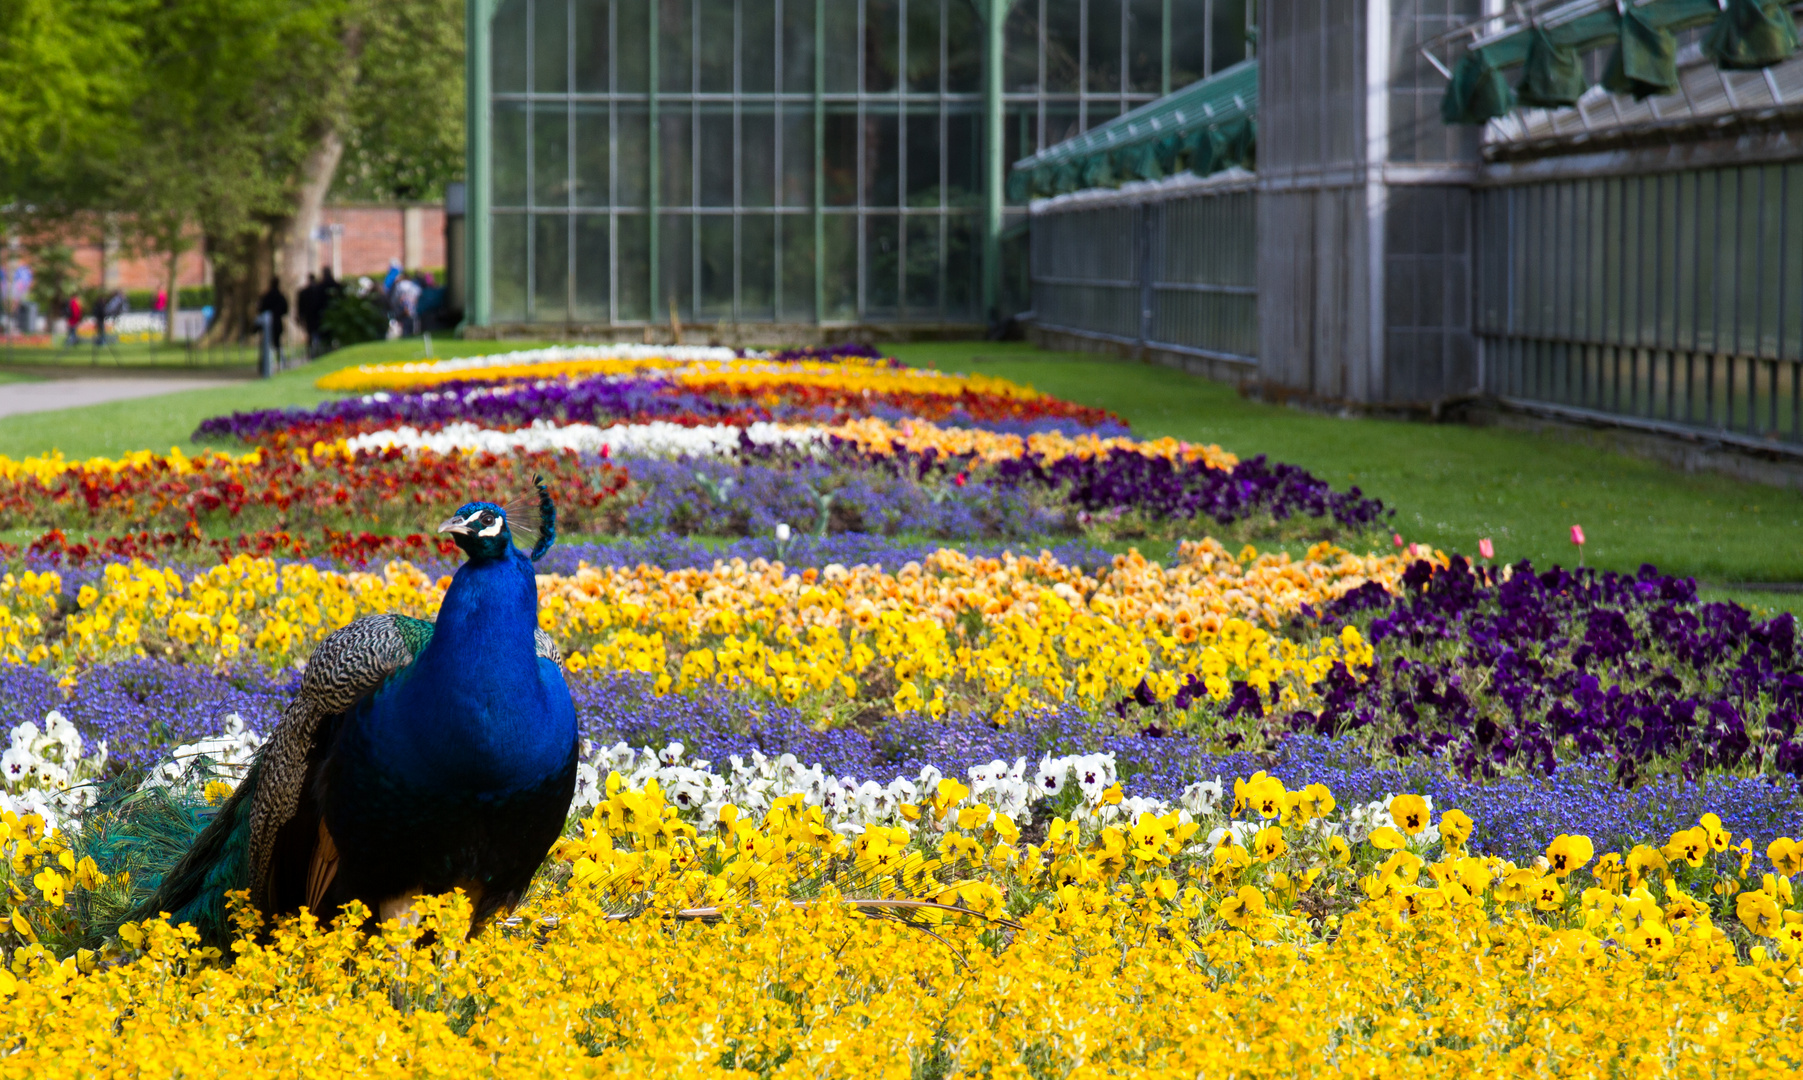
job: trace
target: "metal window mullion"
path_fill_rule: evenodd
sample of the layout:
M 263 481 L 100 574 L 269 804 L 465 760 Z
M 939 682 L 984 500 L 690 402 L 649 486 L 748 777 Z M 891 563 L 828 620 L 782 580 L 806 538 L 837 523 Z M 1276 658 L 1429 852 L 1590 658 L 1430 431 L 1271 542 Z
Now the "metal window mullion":
M 908 115 L 906 99 L 908 77 L 907 0 L 900 0 L 897 7 L 898 19 L 897 32 L 898 64 L 895 99 L 897 123 L 897 223 L 896 316 L 898 321 L 907 309 L 906 276 L 907 246 L 906 215 L 899 212 L 907 203 L 907 137 Z
M 664 143 L 660 94 L 664 70 L 658 54 L 664 47 L 657 5 L 650 1 L 646 6 L 645 35 L 649 44 L 645 66 L 649 71 L 649 80 L 645 86 L 645 232 L 645 250 L 649 256 L 648 271 L 652 279 L 645 293 L 645 325 L 656 323 L 664 294 L 664 229 L 660 212 L 664 198 Z
M 536 113 L 532 90 L 535 73 L 536 29 L 536 0 L 526 0 L 525 49 L 526 53 L 525 72 L 527 95 L 525 103 L 526 149 L 526 180 L 524 198 L 525 213 L 524 217 L 525 229 L 526 275 L 523 317 L 528 322 L 533 321 L 536 305 L 536 231 L 533 213 L 536 207 Z
M 813 225 L 814 257 L 814 318 L 816 325 L 825 322 L 824 289 L 824 126 L 824 104 L 825 0 L 814 0 L 814 24 L 815 46 L 813 52 L 814 77 L 813 116 L 814 135 L 813 156 L 814 160 Z
M 866 221 L 863 201 L 867 187 L 866 166 L 867 147 L 865 106 L 867 10 L 865 0 L 854 0 L 857 6 L 856 19 L 856 38 L 858 45 L 858 56 L 856 68 L 855 139 L 856 165 L 854 172 L 855 194 L 852 211 L 855 229 L 855 248 L 857 255 L 855 317 L 859 322 L 864 319 L 867 308 L 868 261 L 866 247 Z
M 1171 92 L 1171 34 L 1172 30 L 1171 13 L 1171 0 L 1162 0 L 1161 9 L 1161 50 L 1160 59 L 1161 65 L 1160 96 L 1168 96 Z
M 611 327 L 620 323 L 618 286 L 619 274 L 618 236 L 619 232 L 618 161 L 618 74 L 619 66 L 618 43 L 618 4 L 609 3 L 607 15 L 608 29 L 608 79 L 609 99 L 606 103 L 608 121 L 609 172 L 606 179 L 607 219 L 609 227 L 606 257 L 609 284 L 607 321 Z
M 689 166 L 691 180 L 688 211 L 690 260 L 690 319 L 701 322 L 702 299 L 701 216 L 699 212 L 699 192 L 701 180 L 699 70 L 701 55 L 701 0 L 690 0 L 691 14 L 689 79 L 690 83 Z
M 732 321 L 736 325 L 742 318 L 741 304 L 742 292 L 741 269 L 742 264 L 743 178 L 744 141 L 742 127 L 743 81 L 741 44 L 743 40 L 743 0 L 736 0 L 734 5 L 733 80 L 733 207 L 732 301 L 730 307 Z
M 565 84 L 566 142 L 565 228 L 566 236 L 566 311 L 565 316 L 566 326 L 576 321 L 575 294 L 577 286 L 577 256 L 575 231 L 574 180 L 577 159 L 576 152 L 574 86 L 574 67 L 576 47 L 575 20 L 575 3 L 566 3 L 566 61 Z

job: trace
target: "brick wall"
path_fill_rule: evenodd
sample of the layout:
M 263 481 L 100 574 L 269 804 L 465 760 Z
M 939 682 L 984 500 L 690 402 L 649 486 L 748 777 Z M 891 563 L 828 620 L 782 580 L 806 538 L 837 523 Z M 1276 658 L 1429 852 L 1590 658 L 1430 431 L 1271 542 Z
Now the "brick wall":
M 407 270 L 445 267 L 444 214 L 442 205 L 381 205 L 343 204 L 324 207 L 322 224 L 342 226 L 339 244 L 341 276 L 369 275 L 378 278 L 387 271 L 390 258 L 402 258 Z M 138 256 L 123 250 L 110 251 L 106 258 L 106 281 L 101 281 L 102 254 L 95 238 L 74 233 L 65 241 L 72 246 L 84 288 L 102 284 L 126 290 L 155 289 L 164 286 L 165 263 L 160 256 Z M 211 284 L 213 275 L 196 236 L 196 245 L 181 257 L 178 268 L 178 284 L 185 287 Z M 327 241 L 315 242 L 315 266 L 331 265 L 331 244 Z M 11 258 L 0 259 L 10 265 Z
M 443 205 L 383 206 L 350 204 L 327 206 L 322 215 L 323 226 L 343 226 L 339 246 L 340 277 L 364 275 L 379 277 L 386 272 L 391 259 L 400 258 L 407 269 L 440 268 L 445 265 Z M 316 244 L 316 261 L 321 267 L 331 264 L 331 243 L 319 240 Z

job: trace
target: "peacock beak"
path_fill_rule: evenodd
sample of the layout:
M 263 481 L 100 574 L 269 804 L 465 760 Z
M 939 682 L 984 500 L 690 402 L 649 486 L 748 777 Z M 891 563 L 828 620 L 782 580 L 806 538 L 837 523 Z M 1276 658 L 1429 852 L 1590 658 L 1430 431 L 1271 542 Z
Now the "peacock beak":
M 466 524 L 464 520 L 455 515 L 447 519 L 439 526 L 437 531 L 441 533 L 449 532 L 459 534 L 468 535 L 472 534 L 472 529 Z

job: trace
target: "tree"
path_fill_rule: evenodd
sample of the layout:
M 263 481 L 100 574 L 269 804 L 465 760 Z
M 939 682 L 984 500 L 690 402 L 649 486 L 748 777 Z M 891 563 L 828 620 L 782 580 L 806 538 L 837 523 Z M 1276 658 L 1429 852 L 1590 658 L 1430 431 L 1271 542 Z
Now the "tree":
M 150 0 L 0 0 L 0 205 L 54 189 L 57 177 L 97 153 L 104 155 L 130 136 L 123 117 L 138 88 L 141 58 L 137 48 Z
M 464 53 L 463 0 L 398 0 L 376 6 L 363 20 L 363 44 L 357 80 L 350 92 L 344 156 L 333 189 L 333 197 L 376 201 L 441 199 L 446 183 L 463 175 L 465 146 Z

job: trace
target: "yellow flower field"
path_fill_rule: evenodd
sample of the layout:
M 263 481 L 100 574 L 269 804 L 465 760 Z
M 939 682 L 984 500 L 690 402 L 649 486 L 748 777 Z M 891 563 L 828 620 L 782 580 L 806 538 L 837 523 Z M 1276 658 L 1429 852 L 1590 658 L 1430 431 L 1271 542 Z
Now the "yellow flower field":
M 1037 559 L 971 557 L 948 549 L 891 573 L 869 566 L 792 572 L 775 563 L 718 563 L 712 569 L 583 568 L 573 575 L 540 575 L 541 626 L 559 642 L 571 670 L 631 670 L 653 675 L 660 692 L 711 684 L 842 710 L 880 696 L 902 712 L 982 707 L 1003 719 L 1025 708 L 1072 700 L 1098 704 L 1130 692 L 1143 680 L 1165 701 L 1193 676 L 1220 700 L 1235 679 L 1298 702 L 1334 663 L 1369 664 L 1371 651 L 1354 630 L 1312 642 L 1292 642 L 1274 633 L 1283 618 L 1373 580 L 1393 586 L 1406 566 L 1402 558 L 1354 555 L 1322 543 L 1303 560 L 1245 549 L 1237 559 L 1215 540 L 1186 544 L 1173 568 L 1128 554 L 1098 579 L 1042 553 Z M 46 666 L 74 678 L 83 667 L 133 656 L 161 655 L 211 664 L 252 657 L 274 668 L 304 660 L 324 635 L 362 615 L 387 611 L 431 617 L 450 579 L 431 580 L 407 563 L 392 563 L 383 574 L 322 571 L 311 565 L 243 557 L 186 578 L 172 569 L 112 563 L 55 628 L 59 575 L 29 572 L 0 576 L 0 659 Z
M 562 866 L 514 916 L 464 942 L 470 908 L 460 895 L 420 902 L 417 926 L 388 925 L 376 937 L 302 918 L 236 944 L 232 967 L 213 966 L 187 926 L 127 925 L 118 944 L 58 961 L 34 939 L 86 891 L 106 888 L 91 866 L 15 817 L 3 823 L 13 891 L 9 969 L 0 973 L 0 1013 L 9 1021 L 0 1076 L 651 1075 L 883 1076 L 974 1075 L 1790 1076 L 1803 1059 L 1803 922 L 1786 877 L 1735 890 L 1731 836 L 1722 864 L 1670 862 L 1626 873 L 1619 855 L 1603 855 L 1592 886 L 1579 889 L 1592 854 L 1584 837 L 1559 837 L 1541 861 L 1524 867 L 1467 854 L 1470 819 L 1448 810 L 1433 835 L 1403 795 L 1389 806 L 1395 822 L 1350 845 L 1332 825 L 1333 795 L 1323 789 L 1290 792 L 1263 774 L 1234 783 L 1235 800 L 1196 820 L 1185 811 L 1107 827 L 1059 817 L 1037 845 L 950 779 L 891 824 L 841 836 L 798 796 L 778 799 L 760 823 L 723 811 L 718 825 L 696 827 L 652 786 L 632 790 L 610 776 L 605 800 L 555 855 Z M 1227 819 L 1245 828 L 1206 844 L 1201 829 Z M 1721 828 L 1707 816 L 1699 826 L 1707 853 Z M 1730 915 L 1713 917 L 1711 891 Z

